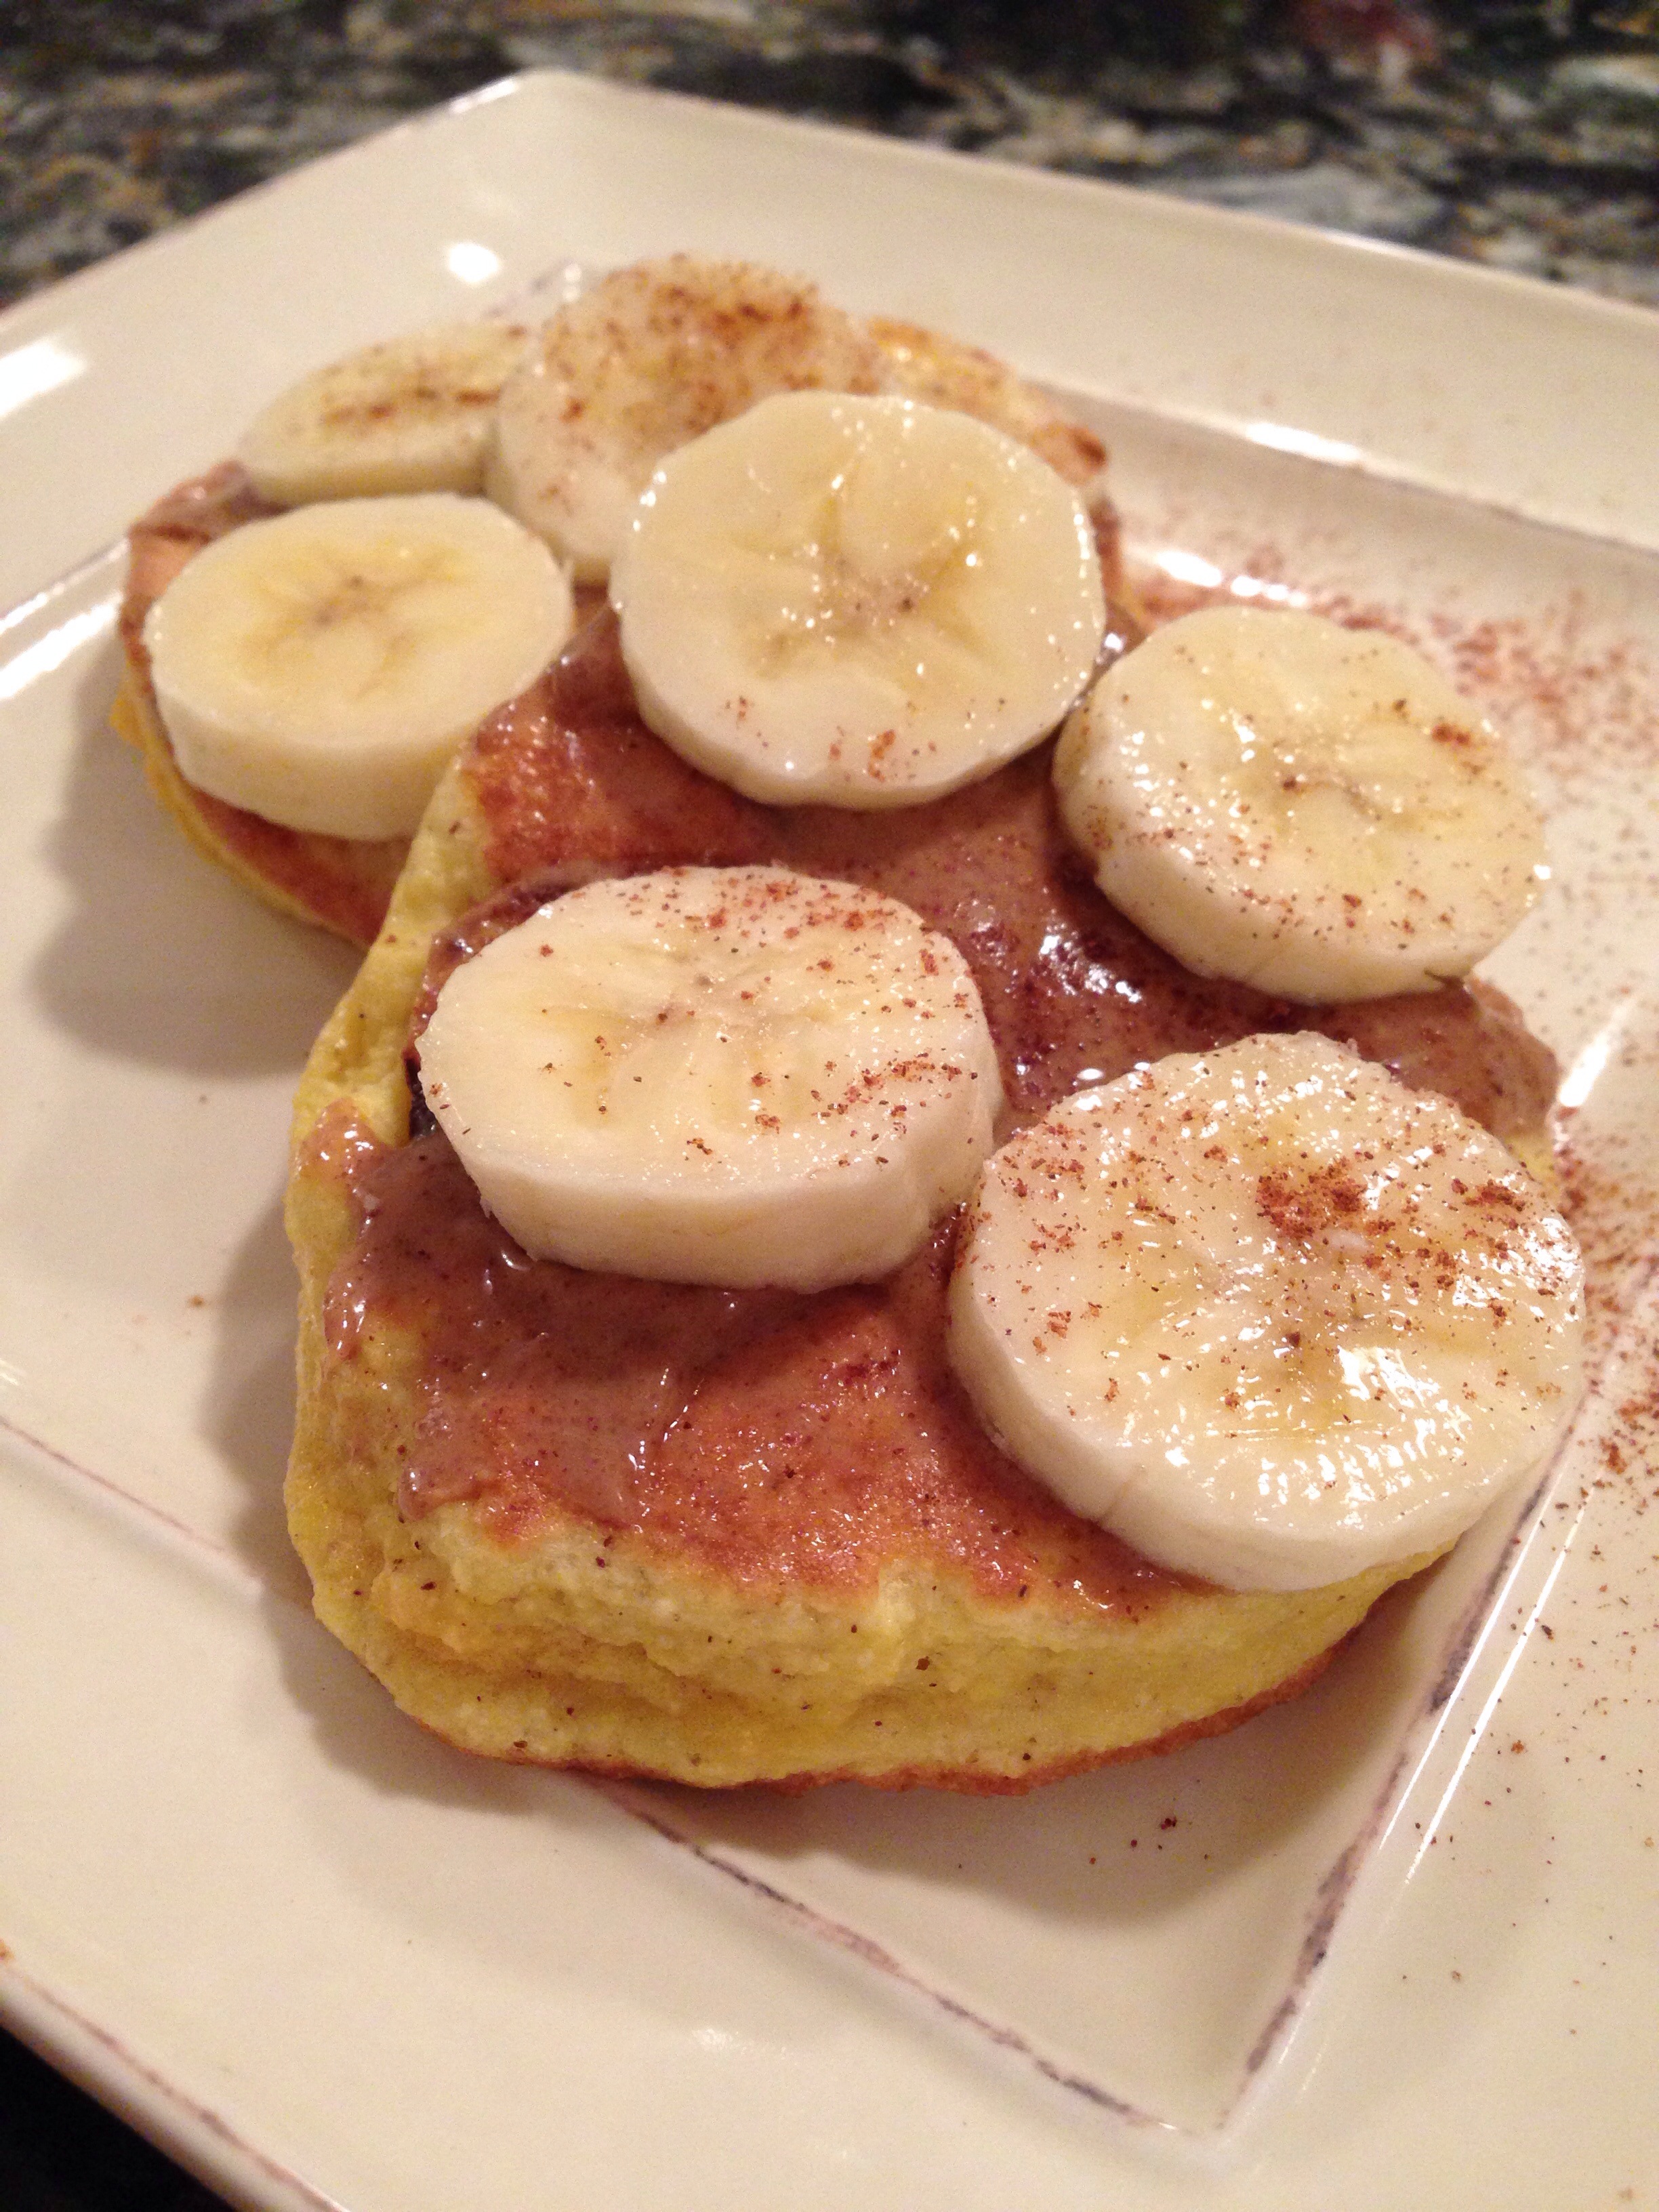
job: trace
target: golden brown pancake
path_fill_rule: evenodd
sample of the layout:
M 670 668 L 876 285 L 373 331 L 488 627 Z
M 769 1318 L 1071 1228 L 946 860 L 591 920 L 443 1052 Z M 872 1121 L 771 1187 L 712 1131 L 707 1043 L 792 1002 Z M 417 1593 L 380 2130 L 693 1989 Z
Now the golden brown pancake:
M 143 632 L 150 606 L 196 552 L 231 530 L 283 510 L 261 499 L 239 463 L 228 462 L 171 491 L 135 523 L 129 534 L 129 568 L 119 623 L 126 670 L 111 717 L 118 733 L 138 750 L 155 794 L 194 846 L 277 910 L 314 922 L 366 947 L 374 940 L 409 848 L 409 840 L 361 841 L 292 830 L 205 793 L 180 774 L 157 707 Z M 912 325 L 877 319 L 867 326 L 897 392 L 980 416 L 1031 446 L 1073 485 L 1090 489 L 1104 559 L 1116 570 L 1115 520 L 1097 486 L 1106 454 L 1097 437 L 1060 415 L 1051 402 L 988 354 Z M 586 586 L 576 595 L 580 617 L 596 611 L 603 592 Z
M 442 975 L 550 895 L 599 873 L 771 860 L 895 895 L 957 942 L 978 980 L 1015 1122 L 1139 1060 L 1273 1029 L 1317 1027 L 1453 1098 L 1513 1146 L 1540 1157 L 1553 1066 L 1504 1000 L 1476 987 L 1321 1012 L 1188 975 L 1109 906 L 1060 832 L 1044 747 L 945 800 L 879 814 L 753 804 L 683 763 L 639 721 L 609 615 L 598 618 L 541 683 L 487 723 L 440 786 L 363 971 L 319 1040 L 298 1097 L 288 1220 L 302 1278 L 299 1415 L 287 1498 L 320 1616 L 413 1715 L 458 1745 L 499 1757 L 720 1784 L 838 1780 L 1004 1792 L 1220 1729 L 1304 1686 L 1386 1587 L 1426 1563 L 1412 1559 L 1313 1591 L 1233 1593 L 1165 1572 L 1062 1506 L 1000 1453 L 971 1414 L 945 1358 L 943 1298 L 955 1219 L 890 1279 L 807 1296 L 650 1284 L 528 1260 L 490 1220 L 418 1097 L 419 1032 Z

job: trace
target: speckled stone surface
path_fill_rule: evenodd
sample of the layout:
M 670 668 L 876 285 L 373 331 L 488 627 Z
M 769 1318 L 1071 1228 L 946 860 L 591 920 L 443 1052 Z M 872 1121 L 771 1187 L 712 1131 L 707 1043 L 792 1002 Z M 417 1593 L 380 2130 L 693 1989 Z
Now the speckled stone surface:
M 1647 0 L 1470 0 L 1430 13 L 1419 0 L 1166 0 L 1158 10 L 1109 0 L 702 0 L 700 6 L 614 8 L 594 0 L 167 0 L 152 6 L 0 0 L 0 299 L 13 299 L 261 179 L 519 68 L 543 64 L 702 94 L 1422 246 L 1659 306 L 1659 6 Z

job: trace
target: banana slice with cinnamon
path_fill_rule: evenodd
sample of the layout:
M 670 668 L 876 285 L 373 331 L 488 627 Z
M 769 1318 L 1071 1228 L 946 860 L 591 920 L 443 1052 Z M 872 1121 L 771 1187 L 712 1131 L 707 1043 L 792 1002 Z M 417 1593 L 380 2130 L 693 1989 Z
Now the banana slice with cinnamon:
M 364 841 L 410 835 L 453 750 L 493 709 L 523 690 L 555 657 L 574 626 L 569 583 L 542 543 L 488 502 L 441 492 L 380 499 L 327 501 L 245 525 L 204 548 L 178 574 L 150 609 L 143 628 L 155 698 L 180 773 L 198 790 L 288 828 Z
M 1524 1168 L 1443 1097 L 1413 1091 L 1322 1036 L 1261 1035 L 1205 1055 L 1176 1054 L 1066 1101 L 995 1154 L 975 1200 L 952 1291 L 951 1354 L 963 1384 L 1006 1448 L 1072 1506 L 1167 1566 L 1236 1589 L 1300 1590 L 1443 1548 L 1498 1494 L 1542 1468 L 1577 1400 L 1583 1319 L 1583 1267 L 1569 1230 Z
M 680 868 L 595 883 L 568 893 L 464 963 L 445 982 L 419 1046 L 424 1094 L 492 1213 L 532 1255 L 660 1280 L 810 1290 L 882 1277 L 908 1258 L 940 1215 L 965 1195 L 988 1152 L 1002 1092 L 995 1054 L 975 985 L 955 945 L 895 899 L 777 867 Z
M 1111 667 L 1068 722 L 1055 755 L 1054 779 L 1064 820 L 1109 899 L 1188 967 L 1310 1004 L 1427 990 L 1462 976 L 1513 928 L 1533 902 L 1544 872 L 1541 816 L 1498 732 L 1419 653 L 1394 637 L 1297 611 L 1223 607 L 1191 614 L 1158 630 Z
M 501 397 L 485 481 L 489 495 L 546 538 L 580 582 L 603 582 L 637 499 L 664 455 L 771 394 L 808 388 L 870 393 L 888 388 L 890 372 L 878 342 L 806 282 L 755 265 L 681 253 L 617 271 L 555 314 Z
M 312 373 L 270 402 L 249 426 L 237 455 L 261 496 L 285 507 L 324 500 L 443 490 L 474 495 L 482 489 L 487 441 L 499 392 L 530 349 L 533 333 L 527 325 L 498 318 L 436 327 L 366 347 Z
M 625 658 L 644 719 L 691 763 L 757 799 L 872 809 L 915 805 L 983 776 L 1052 731 L 1091 675 L 1105 634 L 1105 604 L 1093 531 L 1078 492 L 1025 446 L 969 416 L 897 398 L 805 392 L 774 397 L 675 453 L 659 471 L 623 541 L 611 580 Z

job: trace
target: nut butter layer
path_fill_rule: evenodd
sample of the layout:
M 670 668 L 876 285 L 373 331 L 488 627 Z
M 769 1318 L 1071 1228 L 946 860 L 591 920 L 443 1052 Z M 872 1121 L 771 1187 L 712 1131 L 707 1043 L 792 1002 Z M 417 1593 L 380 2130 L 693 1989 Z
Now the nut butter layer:
M 458 1744 L 496 1756 L 720 1784 L 843 1779 L 1002 1791 L 1211 1731 L 1302 1686 L 1383 1590 L 1423 1559 L 1304 1593 L 1231 1593 L 1162 1572 L 1029 1482 L 973 1420 L 945 1364 L 942 1302 L 956 1224 L 886 1282 L 808 1297 L 684 1289 L 529 1261 L 491 1222 L 418 1100 L 419 1031 L 441 975 L 546 896 L 599 873 L 774 860 L 903 899 L 962 947 L 984 997 L 1014 1123 L 1143 1058 L 1214 1045 L 1261 1029 L 1317 1026 L 1455 1098 L 1513 1146 L 1540 1152 L 1549 1060 L 1496 994 L 1460 989 L 1316 1014 L 1188 975 L 1113 912 L 1066 852 L 1049 793 L 1047 749 L 934 805 L 876 817 L 757 806 L 697 774 L 651 737 L 635 715 L 609 617 L 599 617 L 542 683 L 488 723 L 441 786 L 361 975 L 319 1041 L 299 1096 L 288 1218 L 302 1276 L 300 1412 L 288 1489 L 291 1524 L 324 1620 L 416 1717 Z

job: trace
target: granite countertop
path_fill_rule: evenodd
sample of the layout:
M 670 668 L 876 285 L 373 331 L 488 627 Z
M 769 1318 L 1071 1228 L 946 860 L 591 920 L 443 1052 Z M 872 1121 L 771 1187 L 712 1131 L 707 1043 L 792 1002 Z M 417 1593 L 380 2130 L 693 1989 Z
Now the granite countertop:
M 1000 7 L 993 0 L 707 0 L 685 7 L 564 0 L 163 0 L 145 6 L 62 0 L 51 9 L 0 0 L 0 303 L 9 302 L 280 172 L 520 68 L 546 64 L 694 93 L 1400 241 L 1659 307 L 1659 0 L 1044 0 Z M 11 2212 L 204 2212 L 216 2201 L 9 2039 L 0 2036 L 0 2198 Z
M 0 301 L 13 299 L 294 165 L 518 69 L 544 64 L 708 95 L 1397 240 L 1659 306 L 1659 0 L 706 0 L 684 7 L 580 0 L 175 0 L 142 6 L 65 0 L 49 10 L 0 0 Z

